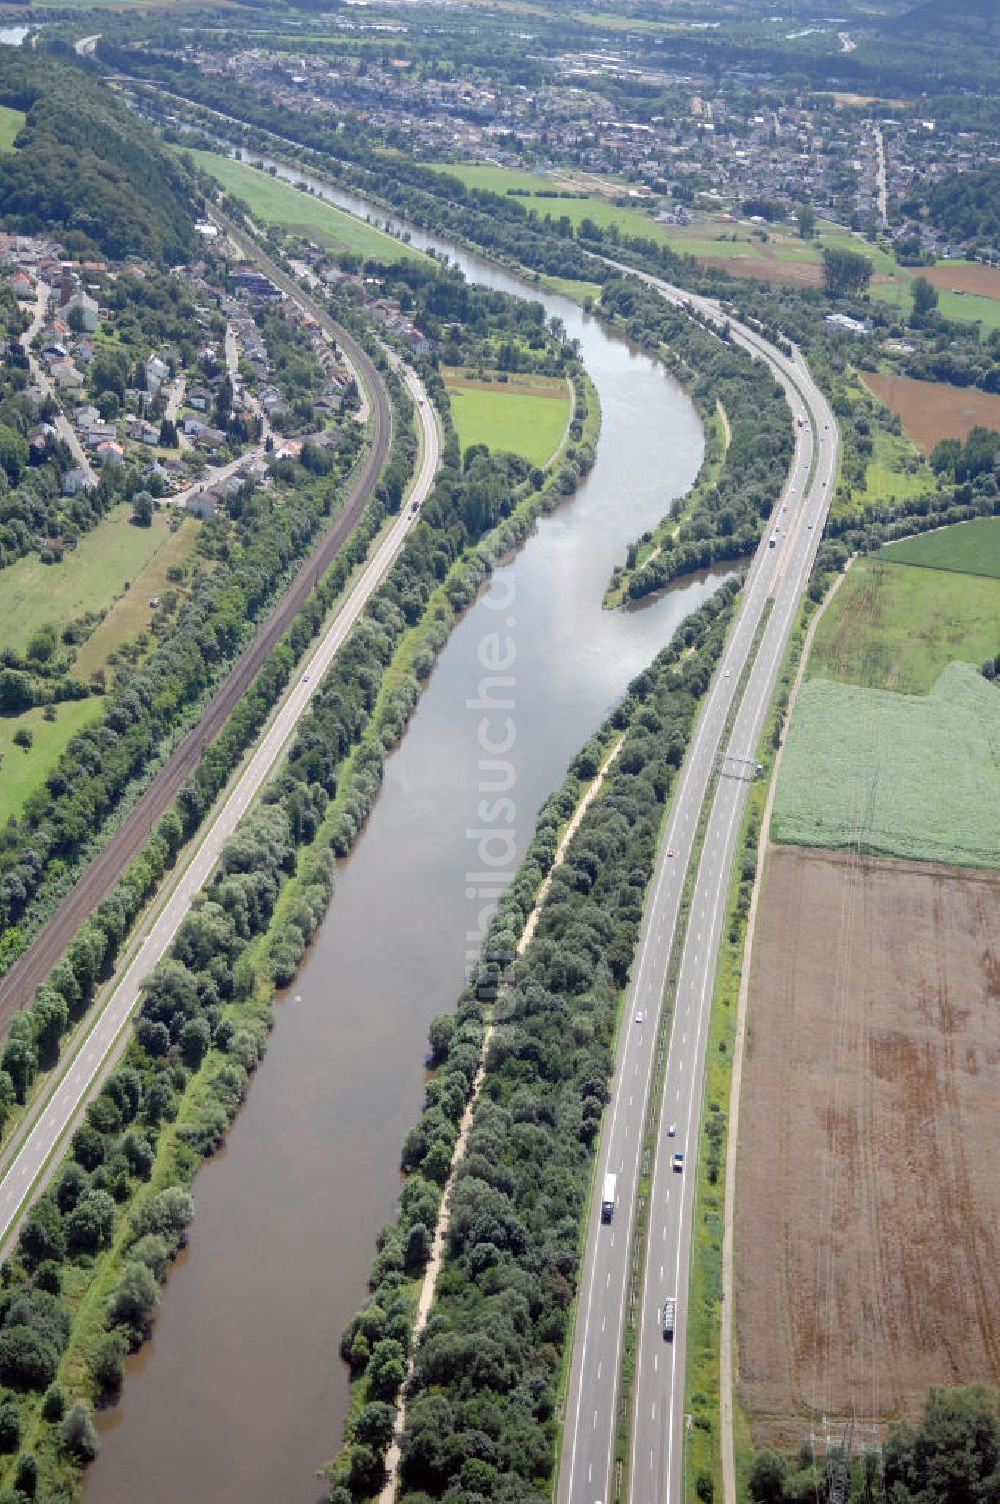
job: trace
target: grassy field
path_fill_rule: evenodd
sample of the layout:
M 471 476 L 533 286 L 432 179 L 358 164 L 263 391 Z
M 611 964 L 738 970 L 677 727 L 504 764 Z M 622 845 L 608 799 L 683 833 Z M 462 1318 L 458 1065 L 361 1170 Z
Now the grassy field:
M 873 455 L 866 468 L 864 495 L 854 500 L 883 502 L 891 498 L 901 500 L 932 492 L 935 487 L 934 477 L 915 444 L 905 435 L 895 435 L 873 425 Z
M 575 279 L 545 276 L 541 280 L 541 285 L 557 293 L 563 294 L 582 307 L 588 297 L 595 303 L 599 300 L 601 289 L 601 284 Z
M 901 565 L 910 565 L 937 571 L 948 571 L 1000 580 L 1000 518 L 990 517 L 953 525 L 887 545 L 879 555 Z M 965 580 L 959 588 L 968 591 L 974 582 Z M 1000 605 L 994 619 L 1000 631 Z
M 344 250 L 387 263 L 394 263 L 405 259 L 424 260 L 423 254 L 322 199 L 304 192 L 265 172 L 216 153 L 192 150 L 191 155 L 201 169 L 215 178 L 226 190 L 242 199 L 262 222 L 311 233 Z
M 127 591 L 114 603 L 105 619 L 79 649 L 74 666 L 74 674 L 85 679 L 107 661 L 109 654 L 149 627 L 153 612 L 148 602 L 173 587 L 168 580 L 167 571 L 171 566 L 184 562 L 190 556 L 198 535 L 199 524 L 194 518 L 185 518 L 177 532 L 166 531 L 156 551 L 135 578 Z M 161 519 L 155 518 L 154 527 L 158 526 Z
M 68 701 L 56 706 L 56 720 L 51 722 L 44 720 L 41 708 L 32 709 L 19 716 L 0 718 L 0 821 L 6 822 L 11 815 L 18 815 L 28 795 L 38 788 L 72 736 L 101 714 L 103 701 L 97 697 L 76 701 Z M 33 745 L 27 751 L 13 744 L 14 734 L 21 728 L 29 730 L 33 737 Z
M 887 855 L 991 868 L 1000 867 L 1000 765 L 995 752 L 1000 743 L 1000 693 L 971 666 L 955 662 L 945 669 L 929 696 L 913 696 L 811 678 L 802 687 L 789 730 L 777 786 L 771 837 L 778 842 L 865 850 Z
M 491 450 L 508 451 L 522 455 L 534 464 L 545 465 L 555 452 L 561 440 L 569 413 L 569 396 L 564 386 L 561 394 L 547 395 L 515 392 L 498 387 L 494 390 L 448 384 L 453 418 L 463 453 L 473 443 L 486 443 Z
M 166 519 L 158 516 L 150 528 L 135 527 L 130 523 L 131 507 L 118 506 L 57 565 L 43 565 L 35 556 L 24 557 L 0 573 L 0 638 L 5 644 L 22 651 L 35 631 L 48 622 L 60 628 L 86 612 L 108 607 L 127 583 L 134 580 L 169 536 Z
M 930 693 L 943 670 L 955 660 L 978 666 L 1000 648 L 1000 580 L 909 567 L 903 563 L 884 563 L 889 550 L 855 561 L 817 629 L 808 667 L 809 677 L 917 695 Z
M 26 118 L 24 112 L 7 106 L 0 106 L 0 152 L 10 152 L 14 150 L 14 139 L 24 125 Z
M 437 171 L 457 177 L 468 187 L 483 189 L 504 195 L 511 189 L 524 189 L 536 196 L 517 199 L 530 211 L 541 216 L 549 213 L 555 220 L 565 214 L 576 227 L 586 216 L 602 228 L 615 223 L 623 234 L 649 237 L 662 235 L 662 227 L 639 209 L 627 206 L 617 207 L 608 199 L 595 194 L 583 198 L 537 197 L 539 191 L 553 191 L 546 178 L 519 170 L 478 163 L 423 163 Z

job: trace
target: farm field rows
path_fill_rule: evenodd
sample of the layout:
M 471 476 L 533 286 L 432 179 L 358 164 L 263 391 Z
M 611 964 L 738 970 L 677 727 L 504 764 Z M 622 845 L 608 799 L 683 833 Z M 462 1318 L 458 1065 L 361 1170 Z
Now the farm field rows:
M 538 465 L 546 464 L 560 444 L 570 411 L 568 390 L 565 381 L 548 378 L 530 377 L 512 378 L 511 383 L 484 382 L 447 370 L 444 374 L 454 422 L 463 454 L 474 443 L 485 443 L 492 450 L 513 452 Z
M 1000 579 L 1000 517 L 983 517 L 893 543 L 882 548 L 880 556 L 898 564 L 917 566 L 927 569 Z M 1000 618 L 994 616 L 994 626 Z M 967 580 L 964 588 L 970 588 Z
M 973 426 L 980 425 L 1000 429 L 1000 395 L 987 393 L 973 387 L 959 387 L 947 383 L 927 382 L 896 374 L 865 372 L 861 375 L 869 389 L 894 412 L 898 414 L 906 430 L 919 446 L 929 452 L 939 440 L 946 438 L 965 439 Z
M 771 835 L 779 843 L 861 849 L 892 855 L 984 867 L 1000 867 L 1000 694 L 973 666 L 954 662 L 944 670 L 930 695 L 915 696 L 810 678 L 802 686 L 787 737 L 776 793 Z
M 1000 1382 L 1000 1184 L 993 1169 L 1000 1105 L 993 1081 L 1000 1054 L 1000 875 L 815 851 L 771 851 L 757 920 L 743 1079 L 735 1218 L 735 1311 L 739 1401 L 757 1443 L 793 1449 L 825 1415 L 838 1428 L 853 1409 L 860 1423 L 919 1414 L 931 1383 Z

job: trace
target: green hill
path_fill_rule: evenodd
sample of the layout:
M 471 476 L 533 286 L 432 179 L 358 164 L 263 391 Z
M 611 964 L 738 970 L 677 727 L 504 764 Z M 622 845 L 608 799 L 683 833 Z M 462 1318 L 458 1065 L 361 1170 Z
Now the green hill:
M 81 67 L 40 51 L 0 48 L 0 103 L 25 112 L 26 120 L 16 152 L 0 156 L 0 224 L 21 234 L 48 231 L 58 234 L 71 252 L 99 252 L 116 260 L 131 254 L 170 264 L 187 258 L 194 244 L 193 202 L 182 167 L 163 151 L 152 131 L 106 87 Z

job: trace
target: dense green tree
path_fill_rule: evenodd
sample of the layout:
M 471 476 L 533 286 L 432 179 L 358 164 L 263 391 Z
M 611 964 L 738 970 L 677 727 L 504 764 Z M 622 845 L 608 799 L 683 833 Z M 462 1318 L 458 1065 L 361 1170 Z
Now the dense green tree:
M 873 267 L 871 259 L 853 251 L 826 247 L 823 252 L 824 277 L 826 290 L 834 296 L 863 292 L 870 283 Z

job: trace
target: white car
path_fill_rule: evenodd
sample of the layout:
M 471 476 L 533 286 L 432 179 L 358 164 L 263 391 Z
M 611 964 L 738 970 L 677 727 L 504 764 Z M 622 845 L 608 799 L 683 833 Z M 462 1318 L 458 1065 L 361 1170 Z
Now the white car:
M 668 1137 L 675 1137 L 676 1133 L 676 1123 L 671 1123 L 668 1128 Z
M 635 1015 L 635 1023 L 640 1025 L 644 1023 L 645 1019 L 644 1011 L 640 1010 Z

